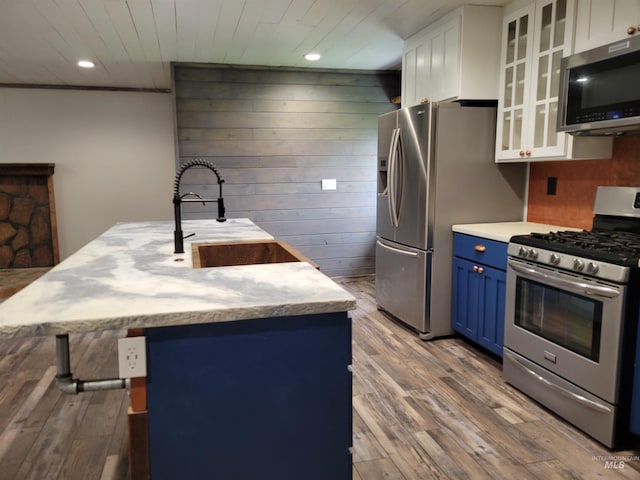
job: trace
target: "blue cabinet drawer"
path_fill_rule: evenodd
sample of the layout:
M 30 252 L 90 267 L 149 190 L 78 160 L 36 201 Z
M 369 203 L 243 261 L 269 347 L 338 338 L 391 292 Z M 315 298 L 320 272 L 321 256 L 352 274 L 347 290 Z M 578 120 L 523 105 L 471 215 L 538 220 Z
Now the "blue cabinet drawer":
M 499 269 L 506 270 L 507 254 L 507 249 L 508 243 L 496 241 L 484 238 L 458 233 L 454 233 L 454 247 L 453 256 L 463 258 Z

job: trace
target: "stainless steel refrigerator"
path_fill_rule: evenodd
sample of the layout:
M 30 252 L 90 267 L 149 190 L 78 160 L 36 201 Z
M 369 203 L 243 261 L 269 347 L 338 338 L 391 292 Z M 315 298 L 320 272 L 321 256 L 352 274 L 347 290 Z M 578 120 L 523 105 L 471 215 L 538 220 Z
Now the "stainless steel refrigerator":
M 402 109 L 380 116 L 378 122 L 377 236 L 376 243 L 376 299 L 378 307 L 412 328 L 425 340 L 451 334 L 451 301 L 453 224 L 522 220 L 527 169 L 524 164 L 495 164 L 496 105 L 485 102 L 447 102 L 426 104 Z

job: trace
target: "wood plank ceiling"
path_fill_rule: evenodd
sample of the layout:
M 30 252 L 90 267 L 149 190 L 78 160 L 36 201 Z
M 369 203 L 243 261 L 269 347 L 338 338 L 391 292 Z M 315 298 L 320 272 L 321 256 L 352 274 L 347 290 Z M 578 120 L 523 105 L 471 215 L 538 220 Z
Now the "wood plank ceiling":
M 403 40 L 461 4 L 466 0 L 0 0 L 0 84 L 82 86 L 164 89 L 171 87 L 170 62 L 191 62 L 301 67 L 375 70 L 399 68 Z M 75 66 L 79 59 L 91 59 L 97 66 L 91 71 Z M 321 53 L 321 60 L 312 64 L 302 58 L 310 51 Z M 477 4 L 505 5 L 508 0 L 473 0 Z

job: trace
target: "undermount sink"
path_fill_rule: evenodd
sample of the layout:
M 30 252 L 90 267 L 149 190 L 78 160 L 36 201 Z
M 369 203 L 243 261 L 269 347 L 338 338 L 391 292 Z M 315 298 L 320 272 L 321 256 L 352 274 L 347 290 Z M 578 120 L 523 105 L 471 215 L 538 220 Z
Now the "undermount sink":
M 317 264 L 298 252 L 285 242 L 276 240 L 266 241 L 249 241 L 208 244 L 192 244 L 193 262 L 194 268 L 201 268 L 275 263 L 298 262 L 306 262 L 317 268 Z

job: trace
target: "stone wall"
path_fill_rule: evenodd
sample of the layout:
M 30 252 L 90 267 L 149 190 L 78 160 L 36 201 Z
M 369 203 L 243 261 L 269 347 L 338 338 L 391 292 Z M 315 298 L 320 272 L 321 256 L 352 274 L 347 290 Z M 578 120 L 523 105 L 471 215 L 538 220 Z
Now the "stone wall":
M 52 266 L 58 262 L 58 253 L 51 176 L 53 172 L 53 164 L 0 164 L 0 268 L 19 268 Z

